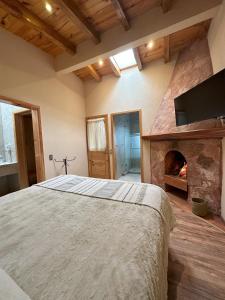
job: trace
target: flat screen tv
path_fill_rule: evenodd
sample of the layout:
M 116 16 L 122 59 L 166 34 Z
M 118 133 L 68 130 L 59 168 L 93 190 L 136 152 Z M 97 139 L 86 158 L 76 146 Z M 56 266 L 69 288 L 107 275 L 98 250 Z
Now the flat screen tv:
M 174 99 L 176 119 L 176 125 L 179 126 L 188 124 L 199 121 L 225 116 L 225 69 L 224 69 L 198 85 L 178 97 Z

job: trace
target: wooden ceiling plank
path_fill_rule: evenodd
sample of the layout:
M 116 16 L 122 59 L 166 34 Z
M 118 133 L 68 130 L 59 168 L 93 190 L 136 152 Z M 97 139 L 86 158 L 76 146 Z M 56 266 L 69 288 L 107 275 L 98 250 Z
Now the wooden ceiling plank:
M 115 61 L 111 60 L 114 58 L 110 59 L 112 58 L 109 58 L 109 62 L 112 70 L 114 74 L 116 77 L 120 77 L 121 76 L 121 72 L 118 66 Z
M 101 76 L 99 74 L 92 65 L 88 65 L 87 67 L 91 76 L 97 81 L 99 81 L 97 82 L 101 81 Z
M 113 5 L 120 20 L 120 21 L 122 24 L 125 30 L 129 30 L 130 28 L 130 24 L 125 12 L 120 2 L 120 0 L 111 0 L 112 4 Z
M 165 37 L 164 38 L 164 59 L 165 63 L 168 63 L 170 60 L 170 37 L 169 35 Z
M 171 4 L 172 0 L 161 0 L 161 6 L 163 13 L 165 13 L 169 11 L 171 7 L 172 3 Z
M 92 25 L 88 22 L 83 14 L 77 6 L 73 0 L 54 0 L 60 7 L 62 11 L 66 14 L 69 19 L 83 31 L 96 43 L 98 43 L 100 42 L 100 38 L 98 33 L 97 33 Z
M 142 63 L 138 48 L 133 48 L 134 56 L 137 63 L 137 65 L 140 72 L 143 68 L 143 63 Z
M 76 51 L 76 46 L 68 40 L 66 39 L 62 36 L 50 26 L 47 24 L 37 16 L 24 6 L 18 1 L 16 0 L 0 0 L 0 6 L 13 16 L 22 21 L 30 27 L 38 31 L 49 38 L 51 40 L 59 47 L 64 49 L 71 54 L 74 54 Z

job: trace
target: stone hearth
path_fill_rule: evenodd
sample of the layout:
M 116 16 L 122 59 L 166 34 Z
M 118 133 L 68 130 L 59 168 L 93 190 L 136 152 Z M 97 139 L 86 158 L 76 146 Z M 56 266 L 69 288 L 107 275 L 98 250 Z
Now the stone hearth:
M 165 168 L 165 158 L 167 153 L 172 150 L 178 151 L 183 154 L 187 162 L 188 168 L 187 176 L 188 188 L 188 202 L 194 197 L 202 198 L 208 201 L 209 208 L 214 214 L 220 215 L 221 207 L 221 189 L 222 167 L 222 143 L 221 139 L 199 139 L 197 140 L 186 140 L 164 141 L 151 141 L 151 173 L 152 183 L 165 188 L 164 180 Z

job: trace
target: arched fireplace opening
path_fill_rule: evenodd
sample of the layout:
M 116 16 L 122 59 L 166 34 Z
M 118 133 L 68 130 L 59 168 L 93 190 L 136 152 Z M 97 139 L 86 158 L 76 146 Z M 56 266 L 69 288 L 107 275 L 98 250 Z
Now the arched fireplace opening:
M 187 170 L 188 172 L 187 166 L 187 162 L 184 156 L 181 152 L 173 150 L 172 150 L 168 152 L 167 153 L 165 157 L 165 168 L 164 181 L 166 190 L 172 192 L 178 192 L 182 193 L 183 197 L 186 198 L 188 197 Z

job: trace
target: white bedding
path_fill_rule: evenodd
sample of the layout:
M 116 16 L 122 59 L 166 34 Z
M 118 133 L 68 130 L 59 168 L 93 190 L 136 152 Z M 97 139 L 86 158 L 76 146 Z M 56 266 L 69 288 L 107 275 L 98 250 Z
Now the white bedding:
M 0 269 L 0 300 L 31 300 L 22 290 L 15 282 L 4 270 Z
M 164 191 L 153 185 L 147 185 L 145 197 L 149 198 L 149 206 L 122 201 L 114 201 L 100 197 L 88 196 L 36 186 L 0 198 L 0 267 L 6 271 L 32 300 L 39 300 L 110 299 L 140 299 L 163 300 L 167 298 L 167 276 L 168 244 L 169 232 L 173 226 L 174 222 L 172 211 Z

